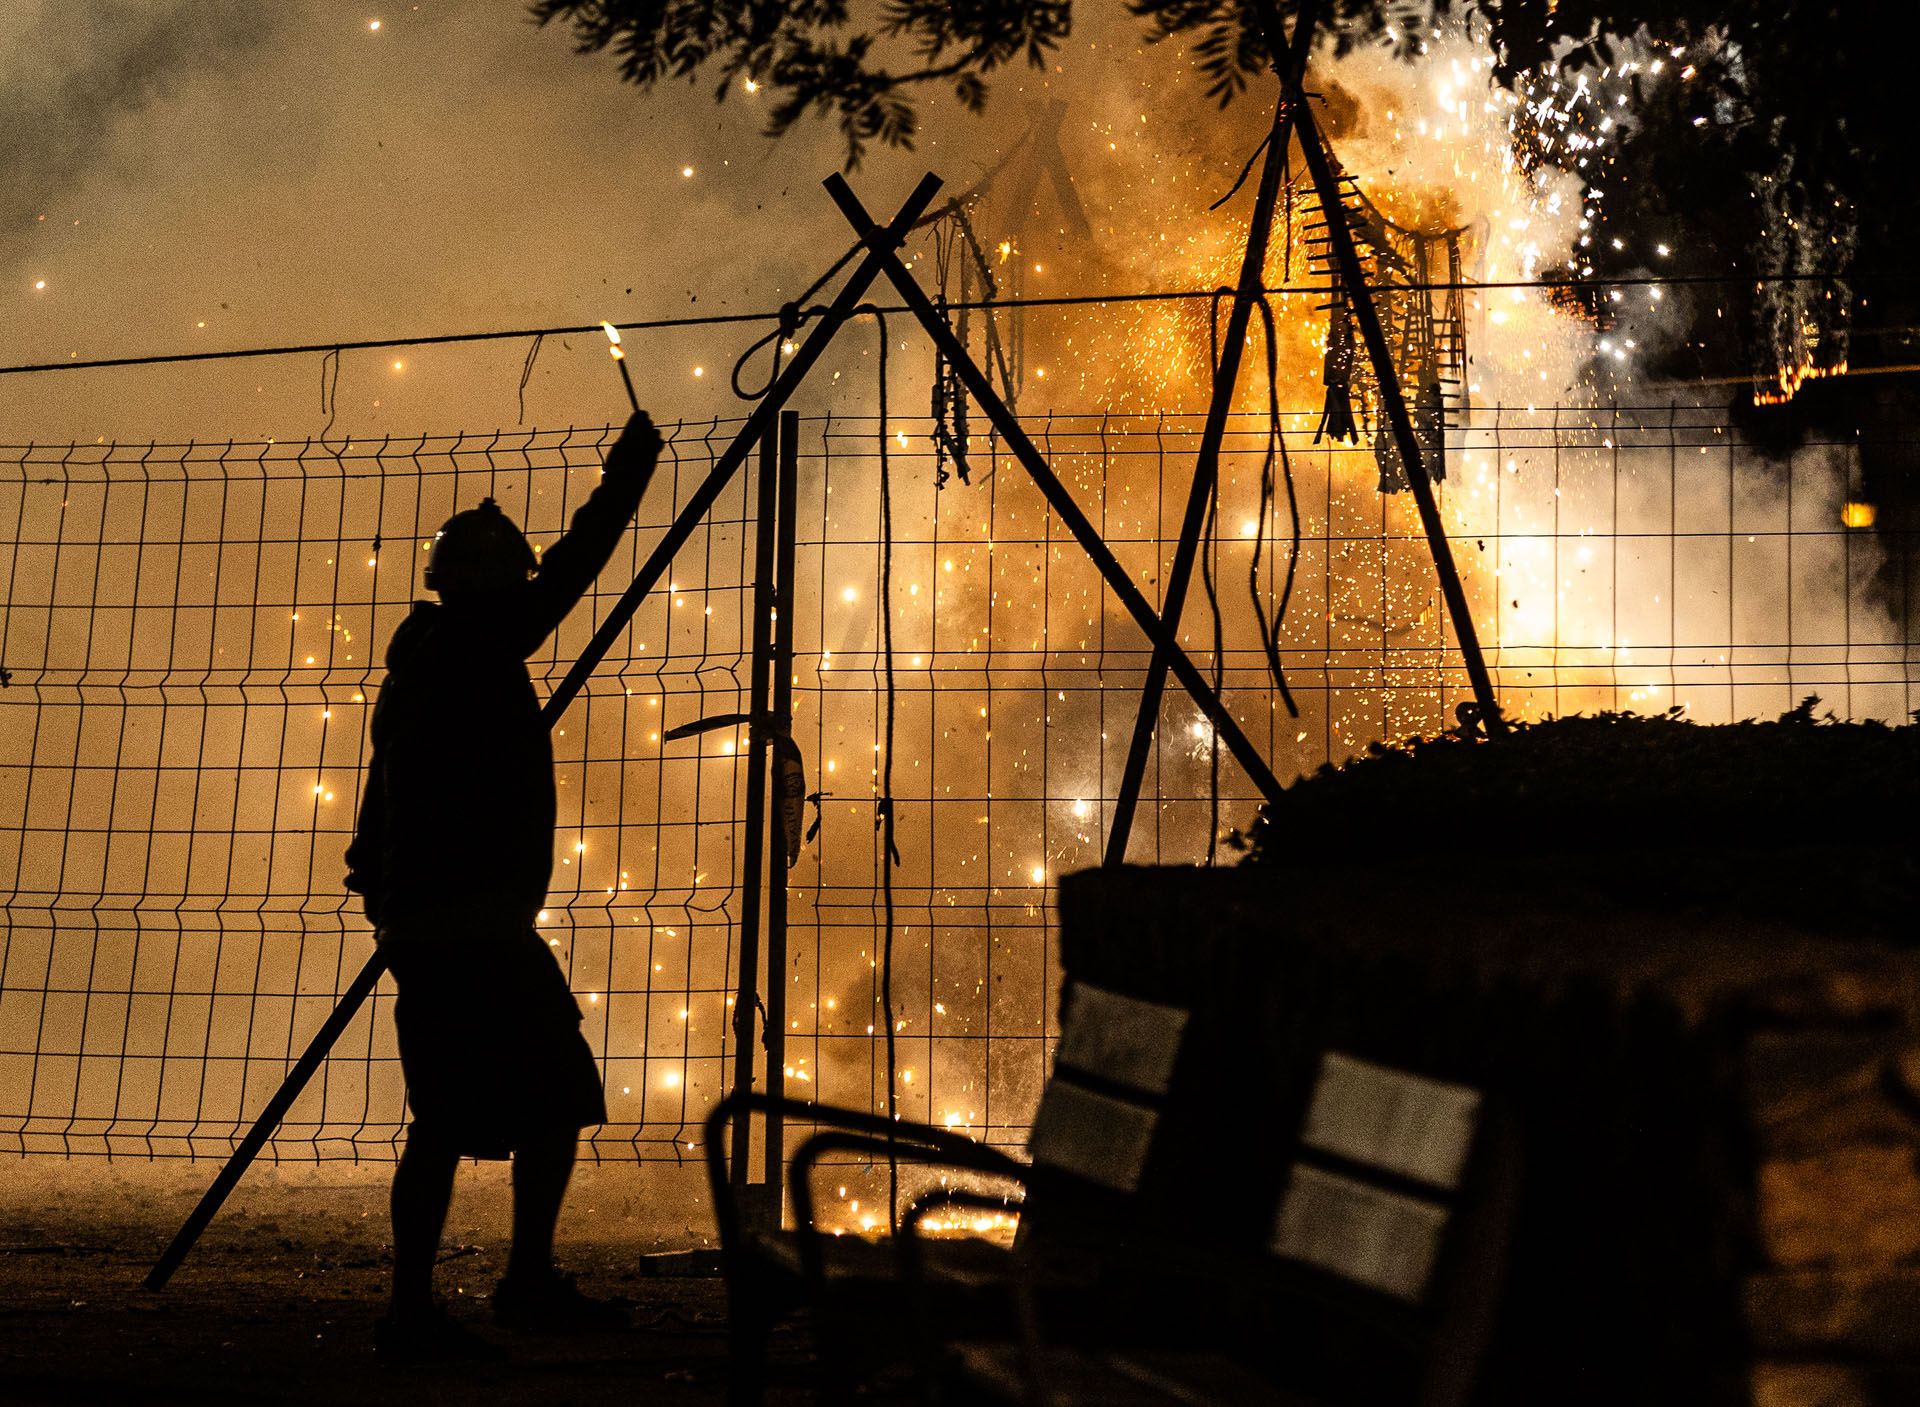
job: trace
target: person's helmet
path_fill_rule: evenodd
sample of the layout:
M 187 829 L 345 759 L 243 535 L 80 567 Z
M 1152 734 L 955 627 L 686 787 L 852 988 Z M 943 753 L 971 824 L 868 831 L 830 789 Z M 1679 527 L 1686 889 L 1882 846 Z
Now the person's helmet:
M 525 583 L 537 565 L 536 557 L 520 529 L 509 519 L 490 496 L 476 508 L 457 513 L 440 528 L 431 547 L 424 575 L 425 587 L 443 594 L 478 595 L 497 593 Z

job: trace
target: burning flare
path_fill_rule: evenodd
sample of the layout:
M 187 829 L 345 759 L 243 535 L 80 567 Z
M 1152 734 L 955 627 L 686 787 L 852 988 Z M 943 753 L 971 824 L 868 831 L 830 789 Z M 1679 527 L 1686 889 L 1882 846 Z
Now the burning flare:
M 640 409 L 636 391 L 626 364 L 624 350 L 619 330 L 609 321 L 603 320 L 601 325 L 609 341 L 609 355 L 618 366 L 623 384 L 632 410 L 637 413 Z

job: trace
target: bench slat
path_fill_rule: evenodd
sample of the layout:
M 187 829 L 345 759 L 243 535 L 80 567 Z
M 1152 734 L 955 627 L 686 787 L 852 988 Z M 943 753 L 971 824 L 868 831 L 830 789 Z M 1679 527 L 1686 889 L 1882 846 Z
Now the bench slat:
M 1415 1305 L 1424 1299 L 1449 1213 L 1442 1205 L 1377 1187 L 1309 1164 L 1296 1165 L 1279 1217 L 1271 1248 L 1279 1256 L 1321 1268 L 1340 1277 Z
M 1474 1089 L 1374 1064 L 1337 1051 L 1323 1054 L 1319 1078 L 1300 1139 L 1304 1146 L 1449 1191 L 1458 1188 L 1476 1128 L 1481 1095 Z
M 1146 1094 L 1166 1095 L 1190 1014 L 1184 1009 L 1144 1001 L 1081 982 L 1069 986 L 1056 1060 L 1059 1066 L 1087 1072 Z
M 1029 1150 L 1035 1165 L 1061 1171 L 1121 1192 L 1132 1192 L 1138 1185 L 1147 1158 L 1158 1116 L 1156 1110 L 1087 1089 L 1057 1073 L 1044 1092 L 1029 1139 Z

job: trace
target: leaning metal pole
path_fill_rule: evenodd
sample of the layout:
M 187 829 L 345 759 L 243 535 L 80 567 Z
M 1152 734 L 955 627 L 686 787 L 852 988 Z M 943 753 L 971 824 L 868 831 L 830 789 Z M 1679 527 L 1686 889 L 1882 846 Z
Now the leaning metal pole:
M 680 513 L 543 708 L 543 718 L 551 728 L 620 635 L 640 605 L 669 569 L 672 560 L 824 351 L 942 185 L 930 172 L 914 189 L 887 227 L 870 232 L 867 252 L 816 325 Z M 386 964 L 376 949 L 344 992 L 337 1005 L 143 1282 L 147 1289 L 163 1288 L 374 988 Z
M 315 1036 L 143 1282 L 150 1291 L 162 1289 L 303 1090 L 373 990 L 386 966 L 377 949 L 350 983 Z
M 777 518 L 777 546 L 774 562 L 772 692 L 767 725 L 771 738 L 790 739 L 792 728 L 795 575 L 799 414 L 783 409 L 779 421 Z M 785 817 L 785 778 L 767 815 L 770 876 L 766 900 L 766 972 L 764 1040 L 767 1090 L 776 1095 L 784 1095 L 787 978 L 788 880 L 789 857 Z M 763 1117 L 764 1164 L 771 1225 L 780 1225 L 784 1207 L 784 1110 L 778 1098 L 768 1106 Z
M 1276 800 L 1282 790 L 1265 757 L 1254 746 L 1178 642 L 1174 629 L 1157 614 L 1092 524 L 929 298 L 889 246 L 883 260 L 883 270 L 908 308 L 961 379 L 1064 524 L 1090 558 L 1116 596 L 1158 652 L 1164 652 L 1173 671 L 1251 779 L 1269 800 Z M 825 186 L 853 227 L 871 240 L 880 232 L 845 180 L 838 173 L 827 178 Z
M 1292 114 L 1316 24 L 1312 6 L 1306 6 L 1296 23 L 1287 62 L 1296 82 L 1282 78 L 1220 363 L 1213 371 L 1212 392 L 1180 534 L 1163 593 L 1161 617 L 1177 632 L 1198 551 L 1210 497 L 1218 476 L 1218 461 L 1242 362 L 1252 312 L 1264 286 L 1264 270 L 1277 197 L 1292 136 Z M 1168 665 L 1164 654 L 1156 648 L 1150 661 L 1108 833 L 1104 864 L 1112 866 L 1124 863 L 1145 770 L 1158 724 Z
M 778 452 L 776 420 L 762 440 L 757 473 L 755 564 L 752 592 L 751 657 L 748 696 L 749 758 L 746 786 L 737 979 L 732 1026 L 735 1040 L 733 1090 L 753 1088 L 756 997 L 760 994 L 761 911 L 762 884 L 767 858 L 767 778 L 770 742 L 767 720 L 773 617 Z M 731 1134 L 731 1181 L 737 1196 L 748 1184 L 751 1114 L 743 1104 L 736 1111 Z M 769 986 L 778 979 L 778 971 L 770 967 L 766 977 Z M 774 883 L 785 884 L 783 874 Z
M 1452 618 L 1480 718 L 1489 737 L 1503 735 L 1506 730 L 1434 492 L 1410 418 L 1377 307 L 1364 277 L 1348 216 L 1318 126 L 1297 80 L 1293 88 L 1300 143 L 1324 214 L 1329 244 L 1373 365 L 1381 406 L 1389 421 L 1430 548 L 1447 609 Z M 1269 43 L 1277 35 L 1277 21 L 1269 15 Z

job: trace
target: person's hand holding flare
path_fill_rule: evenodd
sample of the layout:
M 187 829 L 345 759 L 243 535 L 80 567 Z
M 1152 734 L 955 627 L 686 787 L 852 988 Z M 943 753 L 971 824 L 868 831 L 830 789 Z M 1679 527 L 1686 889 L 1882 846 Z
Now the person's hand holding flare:
M 650 477 L 664 444 L 663 438 L 646 411 L 636 407 L 609 456 L 609 464 L 618 463 L 633 466 Z

